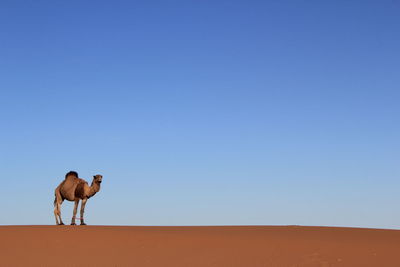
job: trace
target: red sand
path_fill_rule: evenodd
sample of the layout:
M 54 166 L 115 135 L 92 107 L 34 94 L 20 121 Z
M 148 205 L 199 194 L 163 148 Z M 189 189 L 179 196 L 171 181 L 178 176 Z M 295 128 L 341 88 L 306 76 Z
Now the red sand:
M 0 226 L 0 266 L 159 266 L 187 267 L 196 266 L 244 266 L 248 267 L 265 266 L 324 266 L 364 266 L 400 266 L 400 231 L 396 230 L 320 227 L 280 226 L 230 226 L 196 227 L 127 227 L 105 226 Z

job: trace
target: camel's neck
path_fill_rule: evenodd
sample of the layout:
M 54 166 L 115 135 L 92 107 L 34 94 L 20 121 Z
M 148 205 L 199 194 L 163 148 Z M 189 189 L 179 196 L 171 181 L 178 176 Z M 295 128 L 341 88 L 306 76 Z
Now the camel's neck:
M 89 198 L 96 194 L 96 193 L 100 191 L 100 184 L 93 181 L 90 187 L 89 196 L 88 196 Z

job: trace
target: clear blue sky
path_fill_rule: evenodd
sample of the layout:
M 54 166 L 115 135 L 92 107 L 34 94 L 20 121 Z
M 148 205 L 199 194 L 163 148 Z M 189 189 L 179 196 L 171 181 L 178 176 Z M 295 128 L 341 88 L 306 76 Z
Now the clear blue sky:
M 400 1 L 102 1 L 9 1 L 0 2 L 0 202 L 1 207 L 0 224 L 54 224 L 53 208 L 54 190 L 68 170 L 76 170 L 85 180 L 97 173 L 104 174 L 103 190 L 87 203 L 86 221 L 90 224 L 149 225 L 292 224 L 400 228 Z M 63 204 L 63 221 L 70 222 L 72 204 Z

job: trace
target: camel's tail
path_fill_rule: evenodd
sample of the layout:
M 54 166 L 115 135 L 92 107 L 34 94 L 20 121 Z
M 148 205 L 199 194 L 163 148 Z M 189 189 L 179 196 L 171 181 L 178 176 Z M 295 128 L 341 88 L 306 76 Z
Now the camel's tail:
M 56 205 L 57 199 L 55 195 L 54 204 L 55 207 Z

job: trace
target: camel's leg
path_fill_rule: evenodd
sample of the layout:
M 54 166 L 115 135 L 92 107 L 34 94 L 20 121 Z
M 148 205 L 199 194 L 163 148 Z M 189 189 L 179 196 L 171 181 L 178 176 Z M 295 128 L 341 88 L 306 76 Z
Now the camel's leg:
M 54 216 L 55 214 L 56 225 L 59 225 L 58 212 L 57 198 L 54 203 Z
M 64 225 L 64 224 L 61 217 L 61 205 L 63 201 L 62 198 L 61 200 L 57 200 L 55 210 L 54 212 L 56 216 L 56 223 L 59 225 Z M 57 217 L 59 218 L 59 222 L 58 223 Z
M 73 215 L 71 223 L 71 225 L 76 225 L 75 221 L 76 217 L 77 210 L 80 199 L 76 199 L 74 204 Z
M 82 200 L 81 204 L 81 208 L 80 215 L 81 225 L 87 225 L 84 222 L 84 213 L 85 207 L 87 200 L 87 198 L 86 198 Z
M 60 225 L 64 225 L 64 224 L 61 217 L 61 207 L 63 200 L 62 200 L 56 204 L 58 204 L 58 214 L 60 222 Z
M 61 215 L 61 205 L 63 201 L 63 200 L 60 193 L 56 190 L 55 197 L 54 205 L 55 207 L 54 212 L 57 226 L 58 225 L 63 225 L 64 223 L 62 222 Z

